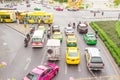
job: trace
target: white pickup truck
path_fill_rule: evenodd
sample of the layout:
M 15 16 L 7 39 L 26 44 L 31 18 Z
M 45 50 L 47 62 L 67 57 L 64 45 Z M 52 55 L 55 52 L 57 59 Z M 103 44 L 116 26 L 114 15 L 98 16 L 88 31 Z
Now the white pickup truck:
M 46 51 L 48 59 L 49 60 L 53 60 L 51 61 L 56 60 L 60 60 L 60 40 L 52 39 L 48 39 L 46 46 Z

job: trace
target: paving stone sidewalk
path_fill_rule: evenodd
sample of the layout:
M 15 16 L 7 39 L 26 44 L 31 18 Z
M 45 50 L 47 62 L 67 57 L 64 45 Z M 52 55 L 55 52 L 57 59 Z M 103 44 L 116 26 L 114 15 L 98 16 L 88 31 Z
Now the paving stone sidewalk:
M 25 29 L 24 24 L 11 23 L 5 23 L 6 25 L 19 32 L 24 35 L 30 31 L 30 28 L 31 24 L 27 24 L 27 27 Z

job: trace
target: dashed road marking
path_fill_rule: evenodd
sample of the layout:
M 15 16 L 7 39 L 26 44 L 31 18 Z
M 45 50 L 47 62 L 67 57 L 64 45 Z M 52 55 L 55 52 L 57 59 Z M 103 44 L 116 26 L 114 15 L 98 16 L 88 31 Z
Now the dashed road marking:
M 30 57 L 26 59 L 26 63 L 27 62 L 24 68 L 24 70 L 27 70 L 31 62 L 31 58 Z
M 65 64 L 65 74 L 67 74 L 67 64 Z

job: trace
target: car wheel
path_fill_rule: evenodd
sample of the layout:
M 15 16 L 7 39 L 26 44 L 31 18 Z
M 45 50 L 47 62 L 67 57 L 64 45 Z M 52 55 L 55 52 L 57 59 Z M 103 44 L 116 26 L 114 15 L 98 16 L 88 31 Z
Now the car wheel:
M 55 73 L 55 77 L 58 73 L 58 69 Z

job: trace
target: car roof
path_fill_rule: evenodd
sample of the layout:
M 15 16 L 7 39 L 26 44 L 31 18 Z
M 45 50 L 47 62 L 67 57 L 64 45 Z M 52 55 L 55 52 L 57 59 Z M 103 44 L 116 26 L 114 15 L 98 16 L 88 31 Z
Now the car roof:
M 70 28 L 74 29 L 71 27 L 66 27 L 66 29 L 72 29 Z
M 48 47 L 55 46 L 60 46 L 60 40 L 54 39 L 49 39 L 47 42 L 46 46 Z
M 82 23 L 81 22 L 80 26 L 86 26 L 86 24 Z
M 36 68 L 33 69 L 32 72 L 37 74 L 41 75 L 45 70 L 40 69 L 36 67 Z
M 99 49 L 95 48 L 87 48 L 89 54 L 93 57 L 101 57 Z
M 53 27 L 60 27 L 58 25 L 54 25 Z

